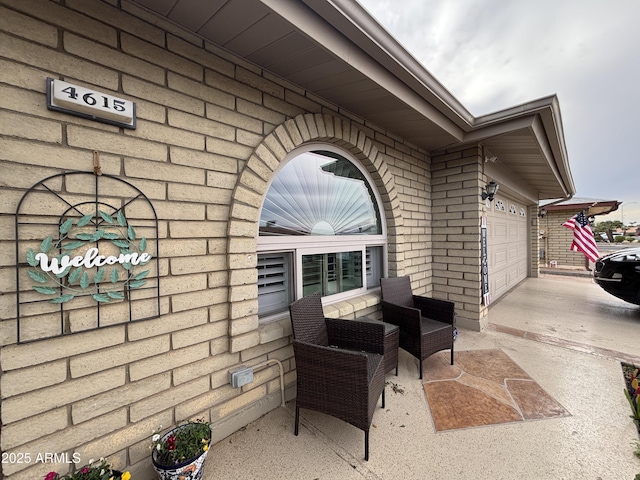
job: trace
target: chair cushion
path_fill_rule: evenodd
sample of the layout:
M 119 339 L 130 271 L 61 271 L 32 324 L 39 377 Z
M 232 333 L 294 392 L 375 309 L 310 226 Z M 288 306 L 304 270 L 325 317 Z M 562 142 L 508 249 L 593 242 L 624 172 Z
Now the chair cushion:
M 422 332 L 423 334 L 431 332 L 435 332 L 441 330 L 448 329 L 452 329 L 452 325 L 425 317 L 421 317 Z

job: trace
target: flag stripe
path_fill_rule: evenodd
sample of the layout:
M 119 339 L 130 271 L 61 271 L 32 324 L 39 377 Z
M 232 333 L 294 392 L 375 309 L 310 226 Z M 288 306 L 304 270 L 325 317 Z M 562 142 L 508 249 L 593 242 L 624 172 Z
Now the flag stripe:
M 569 250 L 583 253 L 588 258 L 594 262 L 599 258 L 599 254 L 596 242 L 594 236 L 587 219 L 583 212 L 580 213 L 569 219 L 561 225 L 573 230 L 573 240 Z

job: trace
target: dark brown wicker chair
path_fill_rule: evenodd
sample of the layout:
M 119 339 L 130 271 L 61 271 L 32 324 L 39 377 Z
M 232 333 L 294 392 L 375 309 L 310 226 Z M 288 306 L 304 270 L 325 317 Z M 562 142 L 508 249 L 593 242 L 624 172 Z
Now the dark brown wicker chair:
M 414 295 L 412 294 L 410 278 L 406 276 L 402 277 L 381 279 L 381 285 L 382 299 L 381 303 L 384 322 L 399 326 L 400 330 L 399 346 L 408 352 L 419 360 L 420 380 L 423 375 L 422 362 L 434 353 L 442 350 L 451 349 L 451 364 L 454 364 L 454 338 L 453 333 L 455 326 L 455 304 L 452 302 Z
M 293 327 L 293 344 L 297 373 L 297 393 L 295 415 L 295 435 L 298 435 L 300 407 L 313 410 L 336 417 L 364 431 L 365 435 L 365 461 L 369 456 L 369 431 L 377 402 L 382 393 L 382 409 L 385 404 L 385 373 L 383 357 L 384 347 L 384 326 L 382 322 L 375 323 L 325 318 L 319 293 L 314 293 L 292 303 L 289 308 Z

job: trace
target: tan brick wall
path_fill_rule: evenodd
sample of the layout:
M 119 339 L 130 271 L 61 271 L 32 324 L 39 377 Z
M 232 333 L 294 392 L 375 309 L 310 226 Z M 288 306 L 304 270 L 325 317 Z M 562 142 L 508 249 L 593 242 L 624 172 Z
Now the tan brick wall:
M 534 278 L 538 278 L 539 274 L 540 261 L 544 262 L 545 261 L 540 259 L 540 249 L 544 246 L 543 236 L 540 232 L 541 228 L 540 221 L 541 220 L 538 216 L 539 209 L 537 205 L 530 205 L 528 211 L 528 216 L 532 221 L 530 239 L 530 244 L 531 260 L 529 270 L 529 275 Z
M 551 261 L 556 261 L 559 267 L 581 267 L 586 269 L 586 258 L 584 254 L 580 252 L 575 252 L 570 250 L 573 237 L 573 231 L 561 225 L 578 212 L 574 210 L 551 210 L 539 222 L 540 229 L 546 231 L 541 241 L 541 247 L 545 249 L 545 258 L 540 260 L 540 267 L 549 267 Z
M 290 397 L 295 377 L 289 318 L 266 324 L 258 322 L 255 279 L 256 223 L 267 183 L 288 151 L 311 140 L 335 143 L 359 159 L 368 168 L 383 199 L 389 239 L 389 275 L 411 274 L 418 293 L 432 291 L 431 204 L 431 173 L 429 154 L 258 68 L 151 16 L 124 0 L 120 9 L 99 0 L 33 1 L 0 0 L 0 68 L 0 343 L 1 451 L 37 454 L 42 452 L 79 453 L 83 461 L 107 455 L 117 467 L 130 468 L 136 479 L 152 478 L 148 447 L 151 432 L 160 425 L 167 427 L 188 418 L 204 417 L 220 423 L 263 399 L 279 395 L 278 369 L 271 366 L 256 373 L 255 382 L 236 391 L 228 385 L 227 370 L 242 363 L 255 365 L 273 357 L 283 362 Z M 14 216 L 19 200 L 28 188 L 45 177 L 68 171 L 93 172 L 93 151 L 98 150 L 103 173 L 120 177 L 141 189 L 151 201 L 158 215 L 161 288 L 161 317 L 17 345 Z M 49 76 L 137 102 L 137 128 L 131 131 L 46 109 L 45 81 Z M 327 307 L 327 315 L 349 319 L 364 315 L 380 318 L 377 294 L 370 294 Z M 51 470 L 65 471 L 69 465 L 3 464 L 4 477 L 13 480 L 41 478 Z M 33 338 L 51 333 L 35 327 Z M 82 312 L 74 312 L 75 321 L 82 323 Z
M 482 304 L 480 238 L 480 222 L 484 203 L 481 198 L 481 192 L 487 180 L 482 173 L 481 154 L 481 146 L 468 146 L 445 150 L 432 155 L 432 198 L 434 219 L 433 224 L 433 297 L 455 302 L 459 325 L 471 329 L 480 330 L 487 310 Z

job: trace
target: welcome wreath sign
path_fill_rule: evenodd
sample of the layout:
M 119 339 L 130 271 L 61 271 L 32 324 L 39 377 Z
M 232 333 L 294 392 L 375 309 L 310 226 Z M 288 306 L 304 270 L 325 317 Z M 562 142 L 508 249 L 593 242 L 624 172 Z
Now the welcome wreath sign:
M 158 223 L 154 208 L 145 195 L 133 185 L 115 177 L 82 172 L 71 172 L 53 176 L 39 182 L 25 193 L 16 211 L 17 297 L 17 331 L 18 343 L 74 333 L 131 321 L 159 316 Z
M 138 272 L 135 267 L 148 264 L 152 257 L 146 251 L 147 245 L 145 236 L 137 241 L 134 227 L 128 224 L 122 210 L 117 210 L 117 223 L 112 216 L 102 211 L 98 212 L 98 217 L 90 213 L 78 219 L 68 218 L 59 227 L 59 239 L 54 243 L 52 236 L 47 236 L 40 245 L 40 252 L 36 254 L 32 248 L 27 249 L 26 258 L 29 265 L 37 268 L 28 270 L 28 274 L 35 283 L 33 290 L 45 295 L 58 295 L 48 300 L 52 303 L 62 303 L 72 300 L 76 295 L 88 293 L 98 302 L 106 302 L 125 299 L 124 291 L 128 288 L 139 288 L 146 284 L 145 278 L 149 273 L 148 269 Z M 102 251 L 97 247 L 88 247 L 102 240 L 107 241 L 121 251 L 116 255 L 104 254 L 104 241 Z M 53 256 L 52 252 L 61 251 L 64 253 Z M 84 252 L 84 255 L 73 255 L 77 251 Z

